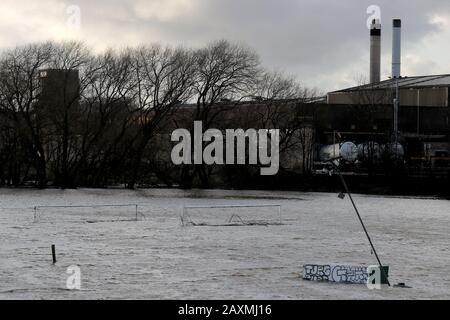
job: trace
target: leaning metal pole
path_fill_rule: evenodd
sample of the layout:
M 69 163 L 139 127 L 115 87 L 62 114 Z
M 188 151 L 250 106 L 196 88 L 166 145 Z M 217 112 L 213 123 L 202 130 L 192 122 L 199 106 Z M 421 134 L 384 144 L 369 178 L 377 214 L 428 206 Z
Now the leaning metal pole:
M 339 168 L 334 162 L 334 161 L 339 159 L 334 159 L 330 160 L 330 162 L 333 166 L 335 170 L 338 174 L 347 194 L 348 194 L 354 209 L 361 224 L 364 231 L 369 242 L 373 252 L 378 262 L 381 271 L 385 278 L 388 285 L 389 286 L 391 286 L 387 275 L 385 271 L 372 241 L 366 227 L 358 210 L 351 194 L 344 178 Z

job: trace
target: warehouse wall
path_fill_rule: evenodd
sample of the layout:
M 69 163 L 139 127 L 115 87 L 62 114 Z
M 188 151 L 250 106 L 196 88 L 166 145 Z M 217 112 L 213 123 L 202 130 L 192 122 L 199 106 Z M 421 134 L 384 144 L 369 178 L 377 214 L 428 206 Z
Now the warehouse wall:
M 400 89 L 400 106 L 415 106 L 419 105 L 423 107 L 449 107 L 449 87 L 440 87 L 436 88 Z M 353 105 L 392 104 L 395 94 L 394 90 L 380 90 L 364 90 L 348 92 L 333 92 L 328 94 L 328 104 L 343 105 Z

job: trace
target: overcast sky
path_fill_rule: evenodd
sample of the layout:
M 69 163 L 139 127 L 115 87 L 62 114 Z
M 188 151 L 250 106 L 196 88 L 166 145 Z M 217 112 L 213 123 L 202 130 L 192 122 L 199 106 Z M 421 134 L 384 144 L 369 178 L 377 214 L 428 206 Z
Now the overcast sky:
M 328 91 L 354 85 L 362 77 L 368 77 L 369 55 L 369 38 L 366 23 L 369 16 L 366 9 L 371 5 L 378 5 L 381 9 L 381 17 L 383 26 L 382 77 L 387 78 L 390 74 L 391 52 L 391 18 L 403 18 L 403 76 L 450 73 L 450 0 L 444 0 L 221 0 L 4 0 L 0 1 L 0 48 L 6 48 L 25 43 L 47 40 L 62 40 L 75 39 L 82 40 L 100 52 L 107 47 L 121 47 L 154 42 L 190 46 L 200 46 L 216 39 L 227 39 L 244 43 L 258 52 L 264 65 L 271 69 L 280 69 L 295 76 L 306 86 Z M 75 28 L 77 19 L 77 6 L 81 11 L 80 29 Z

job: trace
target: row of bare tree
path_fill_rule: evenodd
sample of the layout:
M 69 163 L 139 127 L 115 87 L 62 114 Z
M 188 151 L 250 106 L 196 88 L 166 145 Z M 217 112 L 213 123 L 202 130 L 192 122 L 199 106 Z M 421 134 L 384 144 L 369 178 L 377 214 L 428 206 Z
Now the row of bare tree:
M 158 168 L 152 157 L 157 146 L 153 143 L 155 136 L 166 131 L 169 119 L 185 105 L 190 103 L 192 111 L 192 120 L 201 120 L 206 130 L 230 108 L 216 107 L 227 100 L 232 108 L 238 101 L 255 100 L 261 101 L 260 118 L 266 123 L 258 123 L 262 127 L 277 127 L 279 101 L 296 100 L 306 102 L 314 93 L 303 88 L 292 78 L 281 73 L 267 71 L 262 67 L 257 54 L 248 48 L 225 41 L 218 41 L 199 49 L 174 48 L 169 46 L 153 45 L 95 54 L 81 42 L 45 43 L 22 46 L 0 53 L 0 185 L 23 185 L 29 182 L 43 188 L 51 184 L 64 188 L 82 186 L 103 186 L 113 183 L 123 183 L 132 188 L 145 181 L 144 172 L 162 172 L 165 168 Z M 286 123 L 282 143 L 288 149 L 293 132 L 303 126 L 298 117 L 291 117 Z M 192 179 L 196 175 L 205 175 L 204 168 L 194 168 L 185 169 L 178 179 Z

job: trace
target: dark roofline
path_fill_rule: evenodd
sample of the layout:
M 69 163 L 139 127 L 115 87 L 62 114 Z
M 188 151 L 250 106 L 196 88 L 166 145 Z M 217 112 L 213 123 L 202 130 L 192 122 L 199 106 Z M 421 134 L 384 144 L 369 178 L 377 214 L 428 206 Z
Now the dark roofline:
M 441 74 L 439 75 L 415 76 L 402 77 L 399 79 L 400 83 L 399 84 L 400 88 L 414 88 L 419 84 L 425 82 L 447 77 L 450 77 L 450 74 Z M 395 84 L 395 79 L 390 79 L 384 80 L 378 83 L 367 84 L 348 88 L 330 92 L 328 93 L 339 93 L 357 91 L 361 90 L 372 89 L 377 90 L 375 89 L 382 90 L 392 88 Z M 424 85 L 423 87 L 450 87 L 450 82 L 446 84 Z M 392 87 L 387 85 L 392 84 Z
M 285 103 L 285 104 L 301 102 L 306 104 L 325 103 L 326 101 L 326 96 L 321 96 L 317 97 L 313 97 L 306 99 L 302 98 L 282 99 L 273 99 L 251 100 L 240 100 L 220 101 L 214 104 L 212 107 L 217 107 L 222 106 L 227 107 L 234 106 L 257 105 L 259 105 L 270 102 L 279 103 Z M 190 108 L 197 107 L 197 103 L 182 103 L 177 106 L 183 108 Z

